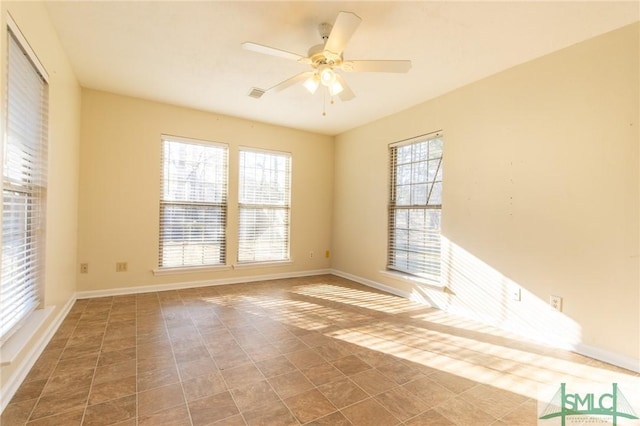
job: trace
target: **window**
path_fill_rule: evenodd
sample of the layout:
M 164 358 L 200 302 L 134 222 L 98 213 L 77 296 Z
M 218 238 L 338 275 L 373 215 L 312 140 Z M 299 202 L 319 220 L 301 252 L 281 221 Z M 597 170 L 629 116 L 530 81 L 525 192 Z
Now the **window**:
M 290 180 L 291 168 L 291 156 L 286 153 L 277 153 L 242 149 L 240 153 L 239 188 L 239 246 L 238 263 L 273 261 L 284 261 L 289 259 Z
M 160 234 L 159 267 L 180 267 L 214 265 L 223 265 L 226 261 L 227 178 L 228 172 L 228 148 L 224 145 L 169 136 L 162 136 L 162 188 L 160 206 Z
M 440 240 L 442 195 L 442 164 L 443 142 L 442 136 L 438 134 L 429 137 L 391 145 L 390 150 L 390 161 L 391 181 L 389 211 L 389 238 L 388 269 L 411 274 L 430 280 L 439 281 L 440 273 L 440 258 L 441 244 Z
M 43 275 L 45 208 L 47 171 L 48 93 L 47 76 L 21 35 L 9 19 L 6 121 L 6 132 L 4 136 L 2 172 L 2 268 L 0 286 L 0 341 L 5 341 L 17 330 L 27 316 L 39 306 Z

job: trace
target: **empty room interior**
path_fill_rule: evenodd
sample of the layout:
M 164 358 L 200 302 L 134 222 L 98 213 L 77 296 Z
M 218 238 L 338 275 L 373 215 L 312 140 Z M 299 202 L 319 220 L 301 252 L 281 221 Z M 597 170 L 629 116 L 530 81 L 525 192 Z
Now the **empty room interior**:
M 637 1 L 508 2 L 134 1 L 1 1 L 0 6 L 0 128 L 2 136 L 2 273 L 0 282 L 0 425 L 479 425 L 640 424 L 640 7 Z

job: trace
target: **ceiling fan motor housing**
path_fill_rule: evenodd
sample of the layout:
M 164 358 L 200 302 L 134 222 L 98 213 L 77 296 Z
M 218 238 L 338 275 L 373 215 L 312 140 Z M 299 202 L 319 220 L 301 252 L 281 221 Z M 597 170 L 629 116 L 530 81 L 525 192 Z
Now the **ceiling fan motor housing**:
M 316 69 L 323 65 L 328 65 L 332 68 L 338 67 L 343 63 L 342 55 L 336 55 L 335 53 L 328 51 L 324 49 L 325 45 L 324 44 L 320 44 L 314 46 L 309 49 L 308 54 L 308 58 L 310 59 L 312 67 Z

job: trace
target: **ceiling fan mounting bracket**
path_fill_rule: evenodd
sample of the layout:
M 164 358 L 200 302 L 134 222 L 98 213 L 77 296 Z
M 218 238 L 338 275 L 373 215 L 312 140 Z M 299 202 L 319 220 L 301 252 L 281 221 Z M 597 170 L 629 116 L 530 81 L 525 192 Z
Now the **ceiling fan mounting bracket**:
M 323 41 L 326 41 L 329 37 L 330 36 L 333 25 L 328 23 L 322 23 L 318 25 L 318 30 Z

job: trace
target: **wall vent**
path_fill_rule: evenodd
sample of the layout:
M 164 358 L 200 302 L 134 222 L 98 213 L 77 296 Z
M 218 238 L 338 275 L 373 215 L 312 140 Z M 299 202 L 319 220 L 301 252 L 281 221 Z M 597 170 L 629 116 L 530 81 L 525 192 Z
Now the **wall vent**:
M 248 96 L 252 98 L 258 99 L 262 97 L 265 93 L 266 91 L 262 89 L 256 88 L 252 88 L 249 93 Z

